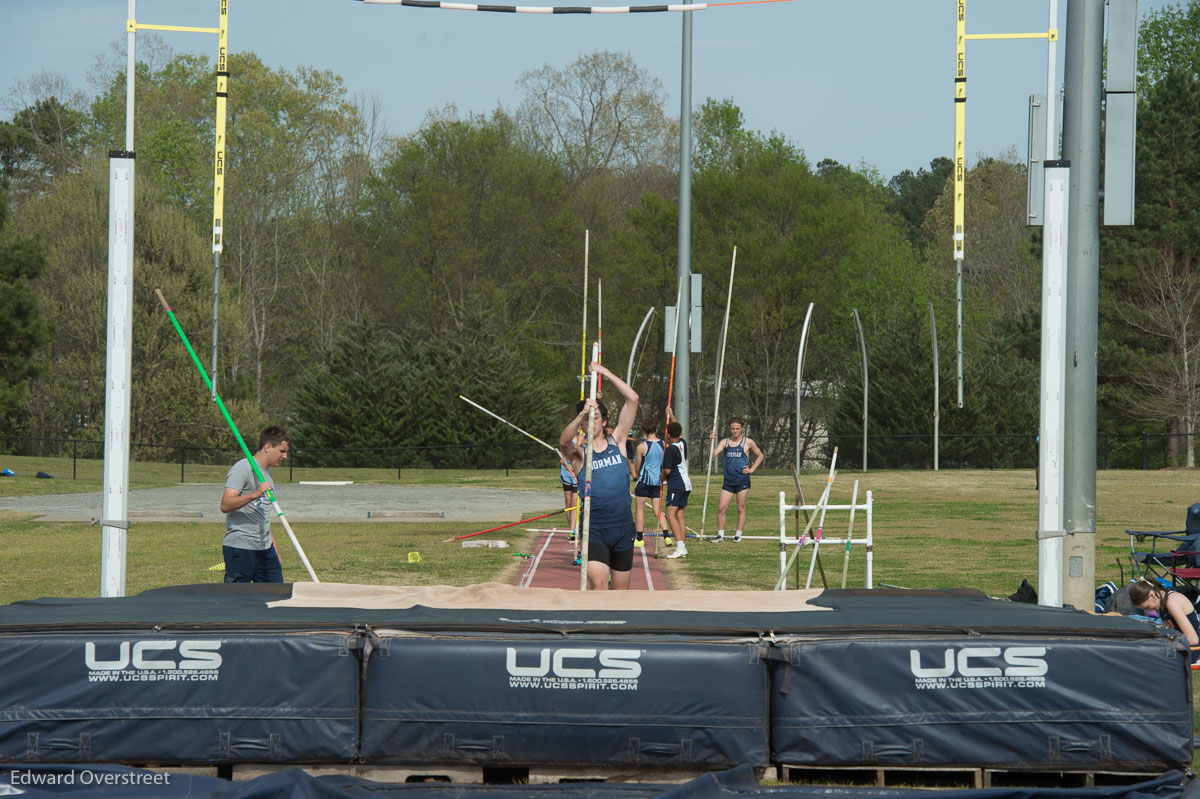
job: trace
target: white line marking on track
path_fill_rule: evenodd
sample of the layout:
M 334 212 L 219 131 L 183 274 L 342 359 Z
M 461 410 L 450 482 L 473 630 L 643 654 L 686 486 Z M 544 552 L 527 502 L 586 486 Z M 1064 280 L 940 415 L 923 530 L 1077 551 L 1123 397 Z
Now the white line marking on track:
M 537 554 L 529 564 L 517 587 L 525 588 L 530 587 L 531 582 L 543 555 L 556 534 L 552 532 L 547 536 L 543 545 Z
M 647 590 L 651 591 L 655 590 L 646 552 L 645 547 L 637 549 L 641 554 L 642 563 L 647 585 Z

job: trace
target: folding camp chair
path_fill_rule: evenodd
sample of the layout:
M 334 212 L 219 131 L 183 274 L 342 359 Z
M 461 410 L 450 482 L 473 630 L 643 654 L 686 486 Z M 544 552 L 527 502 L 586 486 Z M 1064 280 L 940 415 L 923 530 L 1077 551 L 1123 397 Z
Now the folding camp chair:
M 1125 530 L 1130 537 L 1130 562 L 1134 576 L 1149 579 L 1160 579 L 1177 586 L 1186 585 L 1200 592 L 1200 503 L 1195 503 L 1188 509 L 1185 530 L 1172 532 L 1157 532 Z

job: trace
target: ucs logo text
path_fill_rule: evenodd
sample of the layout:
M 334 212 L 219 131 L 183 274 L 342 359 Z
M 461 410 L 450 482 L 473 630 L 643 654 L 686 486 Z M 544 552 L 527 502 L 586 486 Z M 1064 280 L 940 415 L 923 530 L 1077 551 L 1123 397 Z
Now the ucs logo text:
M 97 658 L 96 643 L 89 641 L 85 643 L 85 662 L 88 669 L 99 671 L 117 671 L 125 669 L 131 665 L 134 670 L 213 670 L 221 667 L 222 659 L 219 650 L 221 646 L 221 640 L 191 640 L 179 642 L 172 640 L 149 640 L 135 642 L 121 641 L 117 651 L 117 658 L 113 660 L 101 660 Z M 168 659 L 164 655 L 173 654 L 177 649 L 180 660 Z
M 919 678 L 943 678 L 958 675 L 964 677 L 1039 677 L 1048 674 L 1048 663 L 1043 659 L 1047 648 L 1040 646 L 1016 646 L 1007 648 L 993 647 L 964 647 L 960 649 L 946 648 L 943 654 L 943 663 L 939 666 L 923 667 L 920 650 L 910 649 L 910 667 L 913 675 Z
M 506 651 L 506 663 L 508 674 L 515 677 L 543 677 L 552 674 L 557 677 L 571 679 L 637 679 L 642 671 L 639 661 L 641 650 L 623 649 L 541 649 L 536 665 L 518 665 L 517 649 L 509 647 Z M 582 666 L 586 663 L 600 665 L 599 669 Z M 568 661 L 578 664 L 569 667 Z

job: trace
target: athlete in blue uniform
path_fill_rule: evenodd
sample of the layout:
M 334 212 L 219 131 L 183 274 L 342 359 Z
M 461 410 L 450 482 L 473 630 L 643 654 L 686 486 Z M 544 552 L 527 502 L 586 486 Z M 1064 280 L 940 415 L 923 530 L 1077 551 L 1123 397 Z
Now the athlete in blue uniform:
M 574 474 L 567 468 L 567 464 L 564 460 L 560 465 L 560 481 L 564 494 L 564 506 L 567 510 L 567 526 L 570 530 L 568 540 L 575 541 L 576 519 L 576 513 L 575 509 L 578 490 L 578 482 Z M 582 440 L 581 434 L 578 440 Z
M 727 508 L 733 498 L 737 496 L 737 526 L 733 541 L 740 542 L 746 522 L 746 502 L 751 483 L 750 476 L 761 465 L 764 455 L 752 440 L 744 436 L 744 424 L 742 418 L 733 418 L 729 424 L 730 436 L 719 443 L 713 453 L 715 457 L 723 457 L 724 475 L 718 508 L 718 532 L 714 542 L 723 542 Z M 754 455 L 754 463 L 750 463 L 750 455 Z
M 585 480 L 584 460 L 587 449 L 575 442 L 575 432 L 587 423 L 590 408 L 596 409 L 592 431 L 592 455 L 590 485 L 585 484 L 585 496 L 590 489 L 587 579 L 590 590 L 625 589 L 629 587 L 633 561 L 633 547 L 635 528 L 629 501 L 629 465 L 624 453 L 625 440 L 636 415 L 639 399 L 637 394 L 622 380 L 601 364 L 592 362 L 590 369 L 604 378 L 620 393 L 624 401 L 616 424 L 609 435 L 605 434 L 607 407 L 590 399 L 582 401 L 577 407 L 577 416 L 567 424 L 560 437 L 559 447 L 575 474 Z
M 667 445 L 663 463 L 663 471 L 667 494 L 666 514 L 669 525 L 676 542 L 675 551 L 667 558 L 674 559 L 685 557 L 688 553 L 686 545 L 686 535 L 685 510 L 692 487 L 688 469 L 688 455 L 686 442 L 682 437 L 682 426 L 674 417 L 668 407 L 667 415 L 669 420 L 666 430 L 666 441 Z
M 647 418 L 640 425 L 646 438 L 637 447 L 634 466 L 636 471 L 637 481 L 634 492 L 636 534 L 635 547 L 644 547 L 644 508 L 646 499 L 650 499 L 654 515 L 660 526 L 664 541 L 669 535 L 666 522 L 661 511 L 662 488 L 661 483 L 662 463 L 665 443 L 656 436 L 657 426 L 653 419 Z

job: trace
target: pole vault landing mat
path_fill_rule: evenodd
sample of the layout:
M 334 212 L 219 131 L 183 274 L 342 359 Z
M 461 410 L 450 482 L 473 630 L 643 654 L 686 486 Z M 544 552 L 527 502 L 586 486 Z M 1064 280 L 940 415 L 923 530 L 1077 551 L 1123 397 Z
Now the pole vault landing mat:
M 1178 636 L 1132 620 L 993 600 L 975 591 L 914 591 L 662 592 L 649 610 L 643 593 L 566 591 L 498 585 L 406 588 L 301 583 L 292 585 L 198 585 L 159 589 L 119 599 L 39 599 L 0 607 L 0 763 L 369 764 L 612 768 L 636 775 L 779 764 L 820 767 L 960 766 L 1028 770 L 1163 772 L 1192 762 L 1192 716 L 1189 650 Z

